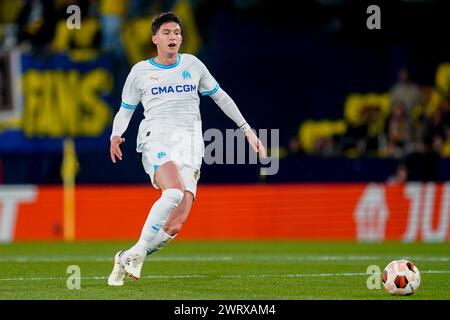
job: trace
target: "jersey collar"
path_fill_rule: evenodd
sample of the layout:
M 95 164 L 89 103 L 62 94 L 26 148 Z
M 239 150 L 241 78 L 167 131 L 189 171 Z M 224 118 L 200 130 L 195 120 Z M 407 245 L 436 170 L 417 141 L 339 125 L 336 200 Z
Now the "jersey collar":
M 154 61 L 154 57 L 148 60 L 149 63 L 159 68 L 166 69 L 170 69 L 175 67 L 179 65 L 181 59 L 181 55 L 179 52 L 178 55 L 177 61 L 173 64 L 169 65 L 165 65 L 157 63 Z

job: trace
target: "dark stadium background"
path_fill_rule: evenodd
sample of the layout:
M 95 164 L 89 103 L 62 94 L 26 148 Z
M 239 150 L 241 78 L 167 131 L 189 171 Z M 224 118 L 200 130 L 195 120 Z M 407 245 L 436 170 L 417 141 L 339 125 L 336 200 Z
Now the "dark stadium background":
M 367 2 L 355 1 L 303 1 L 294 9 L 274 1 L 189 1 L 201 41 L 197 54 L 205 63 L 224 89 L 230 94 L 254 128 L 280 128 L 280 146 L 288 151 L 282 154 L 279 175 L 267 177 L 267 181 L 282 182 L 327 181 L 384 181 L 395 172 L 399 159 L 361 155 L 350 159 L 341 154 L 329 156 L 288 153 L 290 139 L 297 134 L 300 125 L 304 120 L 342 119 L 345 97 L 352 92 L 387 92 L 396 83 L 398 70 L 406 66 L 411 72 L 413 81 L 421 85 L 434 85 L 436 68 L 441 62 L 448 61 L 450 54 L 450 44 L 444 39 L 448 29 L 445 1 L 389 1 L 382 4 L 381 30 L 369 30 L 365 27 Z M 94 148 L 87 146 L 83 138 L 75 139 L 80 168 L 77 178 L 78 183 L 146 183 L 148 179 L 135 152 L 135 137 L 142 110 L 139 106 L 125 135 L 127 143 L 123 145 L 125 159 L 116 167 L 108 159 L 108 136 L 110 128 L 106 128 L 101 140 L 97 139 Z M 50 184 L 61 183 L 59 166 L 62 156 L 62 143 L 57 143 L 52 147 L 44 148 L 45 143 L 36 137 L 33 144 L 17 143 L 11 147 L 7 133 L 3 132 L 0 141 L 1 181 L 6 184 Z M 260 180 L 256 166 L 236 165 L 203 165 L 201 183 L 230 182 L 256 182 Z M 233 124 L 208 97 L 202 97 L 201 108 L 204 128 L 235 128 Z M 114 115 L 120 103 L 120 92 L 126 73 L 132 65 L 121 59 L 119 72 L 114 73 L 114 86 L 109 105 Z M 413 170 L 422 171 L 421 166 L 436 165 L 437 171 L 430 177 L 438 182 L 450 179 L 450 166 L 448 160 L 440 158 L 417 163 Z M 149 2 L 147 10 L 141 12 L 149 14 L 149 25 L 153 8 L 171 10 L 175 1 Z M 431 179 L 427 174 L 411 174 L 411 179 L 422 180 Z M 78 1 L 88 7 L 87 1 Z M 97 41 L 95 48 L 101 48 Z

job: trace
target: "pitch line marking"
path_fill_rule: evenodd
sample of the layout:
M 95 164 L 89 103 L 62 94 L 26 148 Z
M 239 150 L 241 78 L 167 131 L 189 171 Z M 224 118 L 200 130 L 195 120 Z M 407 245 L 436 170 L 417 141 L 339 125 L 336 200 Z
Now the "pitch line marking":
M 446 256 L 441 257 L 437 256 L 405 256 L 401 257 L 391 256 L 336 256 L 320 255 L 300 256 L 268 255 L 264 256 L 240 255 L 231 256 L 209 255 L 183 256 L 175 256 L 165 255 L 167 256 L 155 257 L 151 257 L 148 261 L 199 261 L 197 262 L 239 261 L 298 261 L 367 261 L 387 259 L 397 259 L 402 258 L 414 261 L 427 261 L 446 262 L 450 261 L 450 257 Z M 111 262 L 111 256 L 98 256 L 84 255 L 62 256 L 30 256 L 12 255 L 0 257 L 0 262 L 56 262 L 79 261 Z
M 315 273 L 293 274 L 258 274 L 238 275 L 240 274 L 222 275 L 218 276 L 218 278 L 266 278 L 270 277 L 285 278 L 308 277 L 331 277 L 354 276 L 367 276 L 367 273 L 362 272 L 356 273 L 346 272 L 344 273 Z M 190 278 L 214 278 L 217 276 L 205 275 L 149 275 L 141 277 L 144 279 L 159 279 Z M 0 278 L 0 281 L 37 281 L 60 280 L 67 280 L 67 277 L 18 277 L 16 278 Z M 423 274 L 450 274 L 450 270 L 425 270 L 420 272 Z M 81 280 L 105 280 L 109 277 L 105 276 L 95 276 L 91 277 L 81 277 Z

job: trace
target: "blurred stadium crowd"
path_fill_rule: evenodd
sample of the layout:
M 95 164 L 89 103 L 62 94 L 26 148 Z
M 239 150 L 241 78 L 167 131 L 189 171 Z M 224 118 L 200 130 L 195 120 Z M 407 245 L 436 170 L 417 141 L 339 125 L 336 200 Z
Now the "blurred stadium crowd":
M 413 153 L 428 153 L 432 152 L 441 157 L 450 157 L 450 97 L 442 93 L 442 97 L 437 104 L 433 103 L 431 92 L 432 88 L 426 85 L 420 86 L 411 79 L 409 72 L 405 67 L 399 71 L 398 82 L 393 85 L 389 93 L 388 107 L 385 112 L 381 106 L 368 104 L 360 107 L 357 121 L 345 123 L 340 134 L 333 134 L 315 139 L 313 148 L 309 154 L 324 156 L 346 156 L 352 158 L 361 156 L 403 158 Z M 293 136 L 290 147 L 294 154 L 301 153 L 301 146 L 297 144 L 298 138 Z
M 444 46 L 435 62 L 425 66 L 436 73 L 436 83 L 430 83 L 430 77 L 422 78 L 423 72 L 414 73 L 414 63 L 393 62 L 387 59 L 379 61 L 392 63 L 390 69 L 398 73 L 396 81 L 387 93 L 363 97 L 356 94 L 364 90 L 350 84 L 338 95 L 328 88 L 325 80 L 314 88 L 306 77 L 316 70 L 308 70 L 308 59 L 328 60 L 327 49 L 332 48 L 333 41 L 350 42 L 357 48 L 375 39 L 372 45 L 387 48 L 386 41 L 415 41 L 414 26 L 407 26 L 396 16 L 383 15 L 383 26 L 392 26 L 397 20 L 402 27 L 398 33 L 405 33 L 405 39 L 393 39 L 392 31 L 379 31 L 383 39 L 362 33 L 354 26 L 366 17 L 355 18 L 355 12 L 346 10 L 356 2 L 343 0 L 311 1 L 313 9 L 300 10 L 294 18 L 286 17 L 284 10 L 273 1 L 199 1 L 91 0 L 1 0 L 0 5 L 0 51 L 18 49 L 38 56 L 58 52 L 69 53 L 73 60 L 87 61 L 103 53 L 112 54 L 116 101 L 122 83 L 131 65 L 156 53 L 150 42 L 150 20 L 156 12 L 171 10 L 180 13 L 186 33 L 183 51 L 201 55 L 202 45 L 208 41 L 211 48 L 207 56 L 222 83 L 228 85 L 233 96 L 244 105 L 249 100 L 247 92 L 262 89 L 256 78 L 246 91 L 241 89 L 226 66 L 238 59 L 253 59 L 255 67 L 242 61 L 239 66 L 243 83 L 247 73 L 261 72 L 259 67 L 267 58 L 251 56 L 248 51 L 269 52 L 271 44 L 264 43 L 260 48 L 250 48 L 245 41 L 252 41 L 239 36 L 235 30 L 253 30 L 240 22 L 238 18 L 243 17 L 262 31 L 258 34 L 252 34 L 255 43 L 266 41 L 275 35 L 280 36 L 278 27 L 294 26 L 300 30 L 317 29 L 325 39 L 332 32 L 334 37 L 328 48 L 324 46 L 325 40 L 320 39 L 317 50 L 310 54 L 304 49 L 316 39 L 295 30 L 278 41 L 284 41 L 296 33 L 305 40 L 295 49 L 305 54 L 304 64 L 298 65 L 297 75 L 289 75 L 289 80 L 299 81 L 299 87 L 285 88 L 309 92 L 319 98 L 305 108 L 305 100 L 297 103 L 302 107 L 291 106 L 283 114 L 255 114 L 262 102 L 284 98 L 270 93 L 281 91 L 273 87 L 263 95 L 258 92 L 247 105 L 249 118 L 254 118 L 255 127 L 282 128 L 280 157 L 289 161 L 288 167 L 292 168 L 302 158 L 376 158 L 393 160 L 397 169 L 390 179 L 402 181 L 407 179 L 434 180 L 437 173 L 431 172 L 414 175 L 415 167 L 434 168 L 438 159 L 450 158 L 450 85 L 441 88 L 436 84 L 448 82 L 450 54 L 449 46 Z M 67 7 L 77 5 L 81 10 L 82 30 L 67 29 Z M 212 23 L 210 12 L 220 12 L 216 9 L 233 9 L 232 19 L 216 14 L 216 24 Z M 210 29 L 220 30 L 225 26 L 229 29 L 223 31 L 224 41 L 210 35 Z M 220 126 L 224 119 L 212 114 L 211 126 Z M 386 80 L 372 82 L 380 85 L 372 90 L 384 91 Z M 213 58 L 225 47 L 230 58 L 221 57 Z M 279 105 L 292 105 L 293 98 L 287 96 Z M 441 11 L 442 15 L 433 19 L 443 25 L 446 14 Z M 268 70 L 274 78 L 284 75 L 282 71 Z M 350 54 L 343 52 L 348 55 L 343 61 L 351 60 L 359 54 L 355 51 Z M 433 17 L 423 16 L 424 23 L 432 24 Z M 334 98 L 346 96 L 343 106 Z M 329 99 L 334 105 L 324 105 L 321 99 Z M 434 50 L 418 43 L 425 52 Z M 378 76 L 372 72 L 364 75 L 369 78 Z M 367 84 L 366 92 L 373 89 Z M 221 58 L 223 67 L 217 65 Z M 319 9 L 322 16 L 315 16 Z M 237 49 L 230 48 L 230 41 Z M 372 71 L 378 68 L 374 62 Z M 358 14 L 366 14 L 362 9 Z M 342 34 L 335 30 L 345 30 Z M 323 109 L 316 108 L 321 103 Z
M 125 58 L 124 49 L 130 45 L 124 45 L 123 41 L 131 41 L 130 37 L 122 37 L 122 33 L 125 23 L 140 17 L 147 17 L 147 23 L 152 14 L 172 7 L 175 1 L 114 0 L 5 0 L 0 2 L 0 47 L 4 49 L 19 48 L 23 50 L 29 50 L 39 53 L 48 52 L 66 52 L 70 50 L 76 57 L 88 59 L 98 51 L 104 51 L 113 52 L 117 58 Z M 80 10 L 82 22 L 82 30 L 70 30 L 65 23 L 72 12 L 66 9 L 75 4 Z M 148 36 L 150 31 L 147 24 L 146 28 L 134 28 L 129 32 L 140 32 Z M 137 57 L 132 54 L 131 62 L 139 60 L 143 56 Z M 148 51 L 151 45 L 147 42 Z M 130 27 L 129 23 L 125 28 Z
M 120 50 L 120 30 L 125 20 L 149 14 L 152 2 L 139 0 L 57 0 L 53 1 L 45 0 L 5 0 L 0 3 L 2 30 L 2 48 L 12 48 L 16 46 L 37 50 L 50 49 L 55 51 L 72 49 L 76 48 L 111 49 Z M 63 44 L 62 38 L 67 37 L 66 22 L 70 12 L 66 9 L 73 5 L 79 6 L 84 28 L 88 29 Z

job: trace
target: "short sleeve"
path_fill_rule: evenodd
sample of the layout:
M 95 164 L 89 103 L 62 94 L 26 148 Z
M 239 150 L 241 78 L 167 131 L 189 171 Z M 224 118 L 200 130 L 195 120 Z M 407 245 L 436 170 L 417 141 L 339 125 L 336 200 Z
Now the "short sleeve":
M 206 96 L 213 94 L 217 92 L 220 86 L 213 76 L 212 76 L 207 68 L 201 61 L 197 59 L 198 66 L 200 69 L 200 73 L 201 75 L 199 83 L 199 91 L 201 95 Z
M 123 88 L 122 93 L 122 98 L 121 107 L 128 109 L 135 109 L 139 103 L 140 102 L 141 94 L 139 89 L 136 85 L 136 72 L 134 68 L 133 68 L 128 75 Z

